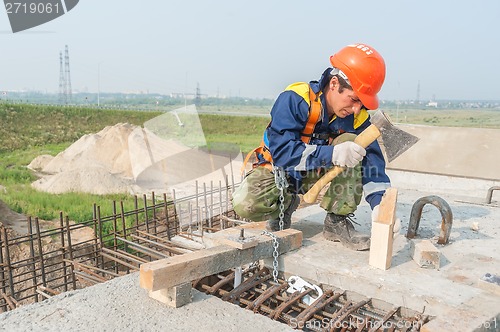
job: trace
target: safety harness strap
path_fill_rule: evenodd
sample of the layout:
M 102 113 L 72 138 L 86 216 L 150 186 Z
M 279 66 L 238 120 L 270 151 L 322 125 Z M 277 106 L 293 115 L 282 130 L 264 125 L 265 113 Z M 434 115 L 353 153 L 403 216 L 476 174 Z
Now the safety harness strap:
M 314 138 L 313 132 L 316 125 L 320 121 L 322 106 L 318 96 L 309 85 L 309 96 L 310 102 L 308 119 L 304 129 L 301 133 L 301 139 L 304 143 L 308 144 L 313 136 Z M 258 161 L 252 164 L 252 168 L 260 166 L 266 167 L 272 171 L 272 164 L 273 160 L 269 148 L 265 144 L 264 140 L 262 140 L 259 146 L 254 149 L 248 153 L 243 162 L 241 169 L 241 173 L 243 174 L 247 164 L 253 155 Z M 266 162 L 259 162 L 258 156 L 261 155 Z
M 304 143 L 308 144 L 310 142 L 314 129 L 320 118 L 321 114 L 321 103 L 319 100 L 319 93 L 317 96 L 309 86 L 310 109 L 309 112 L 308 120 L 304 129 L 301 135 L 301 139 Z
M 259 166 L 263 166 L 267 168 L 271 171 L 272 171 L 272 157 L 268 148 L 265 144 L 263 140 L 262 139 L 261 144 L 261 145 L 255 148 L 247 154 L 243 162 L 243 164 L 241 168 L 241 174 L 243 174 L 245 170 L 247 164 L 252 156 L 255 156 L 256 160 L 256 162 L 252 163 L 252 168 L 258 167 Z M 258 156 L 260 155 L 264 158 L 266 162 L 259 162 Z

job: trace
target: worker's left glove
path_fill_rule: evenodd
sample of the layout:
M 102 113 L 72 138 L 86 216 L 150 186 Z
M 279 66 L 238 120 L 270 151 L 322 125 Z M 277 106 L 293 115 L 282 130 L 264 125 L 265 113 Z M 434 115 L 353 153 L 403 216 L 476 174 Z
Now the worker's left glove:
M 394 235 L 399 234 L 401 227 L 401 220 L 397 217 L 396 217 L 393 228 L 393 231 Z M 371 216 L 372 222 L 372 223 L 378 221 L 379 209 L 379 205 L 378 205 L 373 208 Z

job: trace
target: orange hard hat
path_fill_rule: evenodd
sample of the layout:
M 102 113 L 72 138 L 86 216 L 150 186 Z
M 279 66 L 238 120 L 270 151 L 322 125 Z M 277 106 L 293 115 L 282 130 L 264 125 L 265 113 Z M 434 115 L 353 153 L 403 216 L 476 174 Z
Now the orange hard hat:
M 377 109 L 379 104 L 377 94 L 380 90 L 385 79 L 385 71 L 386 73 L 385 63 L 381 55 L 372 47 L 365 44 L 353 44 L 345 47 L 330 57 L 330 61 L 333 67 L 338 69 L 346 75 L 349 83 L 365 107 L 372 110 Z

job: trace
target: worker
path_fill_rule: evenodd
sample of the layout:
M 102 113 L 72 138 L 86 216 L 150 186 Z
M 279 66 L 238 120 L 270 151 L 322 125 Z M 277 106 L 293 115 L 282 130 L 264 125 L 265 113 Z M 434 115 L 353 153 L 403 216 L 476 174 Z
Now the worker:
M 336 241 L 353 250 L 367 250 L 370 246 L 370 237 L 355 230 L 353 217 L 363 193 L 372 210 L 372 220 L 376 219 L 380 202 L 386 188 L 390 187 L 390 181 L 385 171 L 385 161 L 377 140 L 365 149 L 352 141 L 355 137 L 371 124 L 368 110 L 376 110 L 380 104 L 377 95 L 385 80 L 385 64 L 381 55 L 372 47 L 365 44 L 354 44 L 346 46 L 330 57 L 331 66 L 324 71 L 319 81 L 301 82 L 289 85 L 278 97 L 271 110 L 271 120 L 264 132 L 262 143 L 255 151 L 257 160 L 233 195 L 233 208 L 238 215 L 253 221 L 268 220 L 267 229 L 273 231 L 289 228 L 291 224 L 291 216 L 301 202 L 298 195 L 307 192 L 317 180 L 336 164 L 347 169 L 333 180 L 321 199 L 320 205 L 327 213 L 324 222 L 323 235 L 327 240 Z

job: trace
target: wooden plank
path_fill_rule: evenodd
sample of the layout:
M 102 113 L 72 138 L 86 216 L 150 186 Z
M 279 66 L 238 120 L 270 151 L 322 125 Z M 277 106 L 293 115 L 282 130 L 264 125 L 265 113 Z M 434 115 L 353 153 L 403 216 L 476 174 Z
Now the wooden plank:
M 254 247 L 243 249 L 238 249 L 224 244 L 190 253 L 142 264 L 140 268 L 140 286 L 143 288 L 153 292 L 162 289 L 170 288 L 203 277 L 228 270 L 232 268 L 257 261 L 264 258 L 272 257 L 273 251 L 272 241 L 271 237 L 264 235 L 258 235 L 258 244 Z M 279 244 L 279 254 L 300 248 L 302 244 L 302 232 L 294 229 L 289 229 L 273 233 L 277 237 Z
M 393 229 L 396 216 L 397 192 L 397 188 L 388 188 L 385 193 L 381 201 L 379 208 L 379 214 L 377 220 L 372 223 L 371 240 L 370 247 L 369 264 L 379 269 L 386 270 L 390 267 L 392 259 L 393 243 Z
M 387 189 L 381 201 L 380 205 L 378 218 L 377 222 L 387 224 L 394 224 L 396 216 L 397 193 L 398 193 L 397 189 L 393 187 Z

